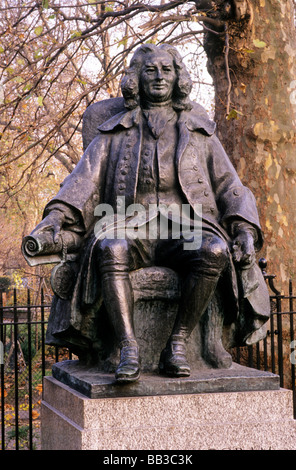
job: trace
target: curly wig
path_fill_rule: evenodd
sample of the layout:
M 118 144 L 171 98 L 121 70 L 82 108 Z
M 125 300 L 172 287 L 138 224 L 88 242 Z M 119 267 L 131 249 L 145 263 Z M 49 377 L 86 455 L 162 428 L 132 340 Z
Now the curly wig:
M 174 109 L 178 111 L 191 109 L 189 97 L 192 87 L 192 81 L 179 53 L 174 46 L 163 44 L 159 46 L 152 44 L 144 44 L 136 50 L 131 60 L 129 68 L 126 71 L 121 83 L 121 88 L 125 103 L 126 108 L 133 109 L 140 104 L 140 92 L 139 79 L 142 66 L 145 60 L 145 56 L 149 53 L 156 53 L 160 50 L 166 52 L 172 56 L 177 78 L 172 98 L 173 105 Z

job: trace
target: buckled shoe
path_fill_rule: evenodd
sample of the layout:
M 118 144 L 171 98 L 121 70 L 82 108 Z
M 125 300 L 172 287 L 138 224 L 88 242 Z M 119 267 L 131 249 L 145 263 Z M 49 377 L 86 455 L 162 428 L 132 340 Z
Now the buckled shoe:
M 185 342 L 183 338 L 176 337 L 172 337 L 168 342 L 161 354 L 159 364 L 159 371 L 164 374 L 171 376 L 179 377 L 183 377 L 190 376 L 190 367 L 187 361 L 186 354 L 186 347 Z
M 134 341 L 125 341 L 120 344 L 120 362 L 115 372 L 115 377 L 117 381 L 122 383 L 135 381 L 139 378 L 140 374 L 140 370 L 139 349 L 137 343 Z

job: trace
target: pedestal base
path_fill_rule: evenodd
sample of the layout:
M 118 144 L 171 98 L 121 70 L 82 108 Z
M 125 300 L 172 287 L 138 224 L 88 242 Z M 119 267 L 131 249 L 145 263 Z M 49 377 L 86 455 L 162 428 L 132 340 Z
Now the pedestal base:
M 52 371 L 53 377 L 73 389 L 90 398 L 96 398 L 161 395 L 190 394 L 203 393 L 263 390 L 275 390 L 279 389 L 279 376 L 269 372 L 245 367 L 235 363 L 228 369 L 213 369 L 208 367 L 202 366 L 191 371 L 190 377 L 184 378 L 172 378 L 160 375 L 156 372 L 152 373 L 142 373 L 138 381 L 128 384 L 118 384 L 115 380 L 114 373 L 103 373 L 95 367 L 91 368 L 84 366 L 77 361 L 70 360 L 57 363 L 53 366 Z
M 223 391 L 223 381 L 220 376 L 220 389 L 210 393 L 194 393 L 184 385 L 187 379 L 183 383 L 183 392 L 175 384 L 175 392 L 168 394 L 162 390 L 157 395 L 155 386 L 150 395 L 146 392 L 141 396 L 113 396 L 104 392 L 100 398 L 90 398 L 52 377 L 45 377 L 42 407 L 42 449 L 47 450 L 194 450 L 225 449 L 229 450 L 240 449 L 294 449 L 296 440 L 296 427 L 293 418 L 292 391 L 279 389 L 277 385 L 267 390 L 262 389 L 247 391 Z M 215 381 L 214 377 L 203 378 L 203 388 L 207 382 Z M 110 391 L 114 386 L 106 383 L 102 386 Z M 178 383 L 181 379 L 168 379 L 170 382 L 174 380 Z M 146 385 L 149 380 L 146 376 Z

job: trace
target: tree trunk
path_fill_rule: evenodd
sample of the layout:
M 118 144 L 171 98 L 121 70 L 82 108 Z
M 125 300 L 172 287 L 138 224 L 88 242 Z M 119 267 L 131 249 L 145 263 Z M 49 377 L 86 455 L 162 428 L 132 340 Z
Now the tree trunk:
M 229 52 L 223 36 L 207 35 L 205 46 L 208 56 L 208 67 L 214 81 L 216 96 L 216 117 L 219 137 L 238 172 L 242 182 L 253 191 L 257 201 L 262 228 L 265 236 L 265 245 L 260 255 L 268 260 L 268 272 L 276 274 L 278 283 L 283 285 L 289 278 L 293 278 L 296 272 L 296 238 L 294 232 L 296 225 L 296 149 L 295 145 L 296 117 L 296 47 L 293 0 L 250 0 L 236 3 L 247 5 L 247 16 L 239 22 L 231 21 L 228 26 Z M 227 60 L 228 58 L 230 83 L 227 77 Z

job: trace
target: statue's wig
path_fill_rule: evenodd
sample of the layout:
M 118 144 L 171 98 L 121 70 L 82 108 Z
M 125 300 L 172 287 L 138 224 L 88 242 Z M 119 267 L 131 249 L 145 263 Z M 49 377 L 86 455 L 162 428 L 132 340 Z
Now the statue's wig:
M 189 97 L 192 87 L 192 81 L 179 53 L 174 46 L 163 44 L 159 46 L 152 44 L 144 44 L 136 50 L 131 60 L 129 68 L 126 71 L 121 83 L 121 88 L 125 103 L 125 107 L 128 109 L 133 109 L 140 104 L 140 85 L 139 80 L 141 70 L 148 53 L 156 53 L 159 51 L 164 51 L 172 56 L 177 78 L 173 92 L 172 101 L 174 109 L 178 111 L 191 109 Z

